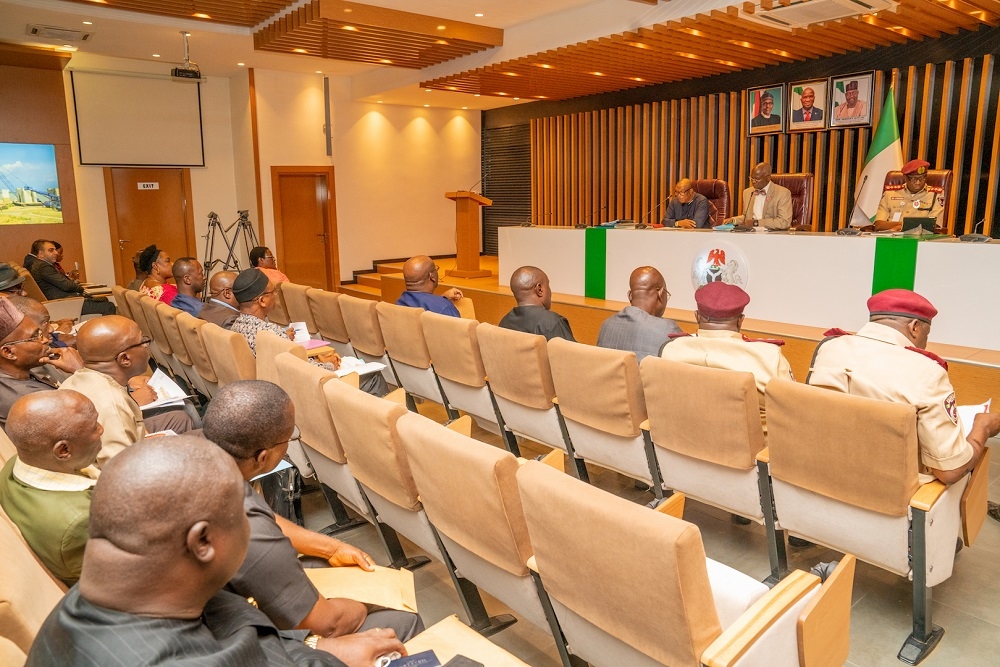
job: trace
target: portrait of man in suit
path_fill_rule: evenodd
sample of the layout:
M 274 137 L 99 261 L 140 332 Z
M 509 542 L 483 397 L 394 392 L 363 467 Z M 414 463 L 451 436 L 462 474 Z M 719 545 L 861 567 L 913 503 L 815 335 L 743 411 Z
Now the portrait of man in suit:
M 816 80 L 803 82 L 789 85 L 789 102 L 790 114 L 788 131 L 815 130 L 826 128 L 827 114 L 825 108 L 827 104 L 827 80 Z
M 748 92 L 749 103 L 748 108 L 750 119 L 750 134 L 760 134 L 778 132 L 783 131 L 783 115 L 784 111 L 783 86 L 771 86 L 752 89 Z

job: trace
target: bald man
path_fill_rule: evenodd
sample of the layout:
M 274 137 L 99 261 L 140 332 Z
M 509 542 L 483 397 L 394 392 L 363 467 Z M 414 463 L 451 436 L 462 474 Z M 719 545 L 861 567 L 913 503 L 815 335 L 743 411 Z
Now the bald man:
M 499 322 L 499 327 L 545 336 L 546 340 L 558 337 L 575 342 L 570 326 L 566 318 L 550 310 L 552 294 L 547 276 L 541 269 L 531 266 L 524 266 L 515 270 L 510 279 L 510 287 L 518 304 Z
M 196 317 L 208 321 L 228 330 L 239 315 L 239 303 L 233 292 L 233 286 L 238 274 L 232 271 L 223 271 L 213 275 L 209 281 L 209 300 L 200 311 Z
M 172 306 L 197 317 L 205 304 L 198 295 L 203 291 L 205 284 L 204 272 L 201 263 L 194 257 L 182 257 L 175 261 L 172 268 L 172 273 L 178 292 L 171 304 Z
M 395 303 L 398 305 L 421 308 L 431 312 L 456 317 L 461 316 L 453 303 L 463 299 L 463 294 L 458 288 L 450 288 L 439 295 L 433 294 L 438 285 L 439 278 L 438 274 L 439 268 L 432 259 L 426 256 L 413 256 L 404 264 L 403 271 L 406 289 Z
M 93 466 L 101 446 L 102 429 L 93 402 L 77 392 L 48 390 L 33 393 L 18 400 L 11 409 L 6 431 L 18 452 L 0 471 L 0 506 L 20 530 L 25 540 L 49 571 L 69 587 L 76 583 L 82 567 L 92 489 L 99 473 Z
M 104 432 L 96 466 L 102 468 L 109 459 L 147 435 L 147 426 L 150 432 L 169 430 L 175 433 L 183 433 L 193 428 L 193 420 L 181 409 L 176 408 L 144 418 L 140 407 L 157 399 L 155 390 L 148 385 L 145 373 L 148 369 L 150 339 L 144 337 L 136 323 L 122 316 L 112 315 L 87 321 L 78 329 L 77 348 L 85 366 L 63 382 L 60 389 L 71 389 L 87 396 L 95 403 Z
M 374 628 L 390 628 L 405 642 L 424 628 L 417 614 L 390 610 L 369 611 L 364 604 L 348 599 L 323 597 L 305 574 L 297 555 L 313 556 L 333 566 L 357 565 L 369 571 L 374 569 L 372 558 L 359 549 L 334 538 L 307 530 L 274 514 L 261 496 L 250 485 L 251 480 L 274 469 L 284 456 L 295 427 L 295 408 L 289 396 L 278 386 L 265 381 L 240 381 L 223 387 L 209 405 L 204 422 L 204 435 L 234 458 L 244 479 L 244 509 L 250 522 L 250 544 L 245 562 L 226 587 L 244 598 L 254 597 L 258 606 L 279 629 L 304 629 L 323 637 L 337 637 Z
M 597 341 L 597 346 L 634 352 L 639 362 L 648 355 L 658 356 L 660 350 L 672 334 L 683 333 L 674 320 L 662 317 L 670 296 L 661 273 L 655 267 L 643 266 L 635 269 L 630 276 L 628 298 L 630 305 L 609 318 L 602 324 Z
M 249 535 L 248 523 L 242 510 L 243 480 L 232 458 L 203 439 L 185 436 L 150 440 L 137 444 L 109 462 L 93 492 L 89 532 L 81 578 L 44 622 L 27 658 L 28 666 L 187 665 L 249 666 L 282 665 L 371 665 L 378 656 L 403 647 L 384 630 L 352 638 L 352 652 L 344 661 L 306 646 L 301 640 L 283 638 L 262 613 L 237 595 L 220 590 L 244 561 Z M 321 650 L 329 639 L 317 642 Z
M 712 218 L 710 214 L 710 203 L 706 197 L 695 191 L 693 182 L 687 177 L 677 182 L 663 218 L 660 223 L 667 227 L 692 228 L 710 228 L 712 224 Z
M 751 187 L 744 190 L 742 202 L 742 214 L 732 218 L 728 218 L 725 222 L 744 227 L 763 227 L 770 230 L 785 230 L 791 226 L 793 209 L 790 190 L 771 181 L 772 168 L 768 163 L 762 162 L 754 167 L 750 177 Z

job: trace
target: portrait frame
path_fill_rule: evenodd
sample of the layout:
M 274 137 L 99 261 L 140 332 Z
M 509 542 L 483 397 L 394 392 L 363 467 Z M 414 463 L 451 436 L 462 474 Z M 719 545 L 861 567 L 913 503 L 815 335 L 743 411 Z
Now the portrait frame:
M 828 100 L 829 78 L 824 78 L 788 83 L 788 111 L 787 124 L 788 132 L 805 132 L 820 131 L 827 128 L 830 113 Z M 813 92 L 813 101 L 810 111 L 810 120 L 805 120 L 805 114 L 802 102 L 802 95 L 807 89 Z
M 771 84 L 747 89 L 747 111 L 748 133 L 751 136 L 779 133 L 784 132 L 785 109 L 786 105 L 785 84 Z M 773 105 L 768 120 L 774 118 L 775 122 L 768 122 L 764 124 L 757 120 L 758 116 L 763 119 L 761 104 L 766 93 L 773 99 Z
M 872 121 L 873 94 L 874 84 L 874 71 L 868 71 L 833 77 L 830 78 L 830 99 L 829 103 L 830 113 L 829 127 L 862 126 L 870 126 Z M 847 95 L 853 83 L 857 86 L 857 102 L 863 106 L 862 111 L 847 113 Z

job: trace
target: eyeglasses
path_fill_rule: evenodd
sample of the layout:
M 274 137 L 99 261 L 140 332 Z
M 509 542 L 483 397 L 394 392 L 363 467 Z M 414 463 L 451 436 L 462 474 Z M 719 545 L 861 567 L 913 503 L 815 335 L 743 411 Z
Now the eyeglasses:
M 5 346 L 29 342 L 42 342 L 47 340 L 51 340 L 51 336 L 47 330 L 45 331 L 39 330 L 36 334 L 29 338 L 20 340 L 10 341 L 1 344 Z
M 123 349 L 116 353 L 111 359 L 94 360 L 100 362 L 107 362 L 116 360 L 118 356 L 134 348 L 141 347 L 148 348 L 152 341 L 152 338 L 145 337 L 138 342 Z
M 258 297 L 259 298 L 266 296 L 271 295 L 275 293 L 275 290 L 271 289 L 273 290 L 262 292 Z
M 684 196 L 692 192 L 693 188 L 690 187 L 684 190 L 675 190 L 674 192 L 675 196 Z
M 264 255 L 262 258 L 262 259 L 274 261 L 275 260 L 275 256 L 273 255 Z

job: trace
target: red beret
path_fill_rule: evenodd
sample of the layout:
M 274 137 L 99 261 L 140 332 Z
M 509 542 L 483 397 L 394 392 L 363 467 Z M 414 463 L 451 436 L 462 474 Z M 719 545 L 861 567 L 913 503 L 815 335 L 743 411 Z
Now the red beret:
M 698 311 L 702 316 L 712 319 L 726 319 L 739 316 L 750 301 L 750 296 L 740 287 L 722 282 L 710 282 L 697 290 L 694 295 Z
M 870 315 L 884 315 L 910 317 L 921 320 L 929 324 L 939 311 L 924 297 L 912 291 L 904 289 L 890 289 L 877 293 L 868 299 L 867 304 Z
M 919 174 L 921 175 L 926 174 L 927 170 L 930 166 L 930 164 L 923 160 L 916 159 L 908 162 L 901 168 L 901 172 L 905 175 Z

